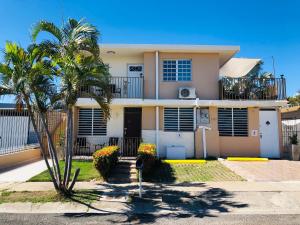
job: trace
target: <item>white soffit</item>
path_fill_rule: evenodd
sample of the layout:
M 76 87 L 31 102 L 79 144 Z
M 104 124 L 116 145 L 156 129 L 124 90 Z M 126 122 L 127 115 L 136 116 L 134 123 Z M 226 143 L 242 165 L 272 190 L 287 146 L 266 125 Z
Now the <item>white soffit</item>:
M 126 56 L 143 55 L 144 52 L 156 52 L 154 51 L 173 53 L 216 53 L 220 54 L 220 65 L 222 65 L 235 55 L 241 48 L 238 46 L 232 46 L 210 45 L 187 45 L 165 44 L 100 44 L 100 54 L 103 56 Z
M 240 58 L 232 58 L 228 61 L 221 67 L 219 72 L 220 76 L 223 76 L 235 78 L 242 77 L 246 75 L 261 61 L 260 59 Z

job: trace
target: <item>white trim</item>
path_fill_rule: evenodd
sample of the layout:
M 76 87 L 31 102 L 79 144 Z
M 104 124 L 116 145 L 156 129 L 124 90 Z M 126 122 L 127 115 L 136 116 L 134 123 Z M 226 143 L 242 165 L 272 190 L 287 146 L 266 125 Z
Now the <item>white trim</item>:
M 240 46 L 233 46 L 211 45 L 188 45 L 168 44 L 100 44 L 100 50 L 105 49 L 103 50 L 110 49 L 116 50 L 127 49 L 132 49 L 132 50 L 136 49 L 141 51 L 142 52 L 152 51 L 169 52 L 215 52 L 213 53 L 228 51 L 232 51 L 236 52 L 240 50 Z
M 156 131 L 155 136 L 156 136 L 155 140 L 156 138 L 156 144 L 157 154 L 158 158 L 160 156 L 159 149 L 159 108 L 157 105 L 156 110 Z
M 284 100 L 280 101 L 260 101 L 244 100 L 246 101 L 238 100 L 201 100 L 197 99 L 193 100 L 173 99 L 139 99 L 117 98 L 113 98 L 111 104 L 113 106 L 163 106 L 172 107 L 172 106 L 176 107 L 180 106 L 181 107 L 210 107 L 208 106 L 217 107 L 237 107 L 241 108 L 246 107 L 267 107 L 265 108 L 272 107 L 282 107 L 287 105 L 287 101 Z M 99 108 L 99 104 L 94 100 L 90 98 L 79 98 L 76 103 L 76 106 L 83 107 L 94 107 Z

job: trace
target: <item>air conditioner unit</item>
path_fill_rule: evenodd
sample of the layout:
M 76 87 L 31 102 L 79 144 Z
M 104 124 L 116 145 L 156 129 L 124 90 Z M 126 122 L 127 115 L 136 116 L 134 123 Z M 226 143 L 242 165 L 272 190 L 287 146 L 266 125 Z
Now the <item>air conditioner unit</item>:
M 195 99 L 196 97 L 195 88 L 189 87 L 180 87 L 179 90 L 179 94 L 178 92 L 179 99 Z

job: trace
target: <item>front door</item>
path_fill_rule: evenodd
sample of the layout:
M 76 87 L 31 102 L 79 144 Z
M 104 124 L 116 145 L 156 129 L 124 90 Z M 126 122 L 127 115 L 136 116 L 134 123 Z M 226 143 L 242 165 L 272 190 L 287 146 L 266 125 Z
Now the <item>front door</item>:
M 260 132 L 260 147 L 261 157 L 275 158 L 279 158 L 280 157 L 279 144 L 278 122 L 277 111 L 273 110 L 260 110 L 259 114 Z
M 125 108 L 124 111 L 124 131 L 123 152 L 123 156 L 129 157 L 133 157 L 137 155 L 137 150 L 139 146 L 141 137 L 141 127 L 142 113 L 142 109 L 140 108 Z
M 143 64 L 128 64 L 128 69 L 127 73 L 128 79 L 128 88 L 127 92 L 128 94 L 128 98 L 141 98 L 142 96 L 142 85 L 140 77 L 142 76 L 144 71 Z

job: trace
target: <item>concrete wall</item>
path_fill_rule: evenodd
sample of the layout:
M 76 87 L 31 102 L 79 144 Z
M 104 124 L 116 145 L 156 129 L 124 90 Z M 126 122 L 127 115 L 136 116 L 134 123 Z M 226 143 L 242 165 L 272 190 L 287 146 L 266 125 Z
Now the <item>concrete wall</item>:
M 206 132 L 207 152 L 208 156 L 216 157 L 239 156 L 260 157 L 260 139 L 259 135 L 255 136 L 251 136 L 251 130 L 259 130 L 259 108 L 248 108 L 248 137 L 231 137 L 219 136 L 218 127 L 218 109 L 215 107 L 210 107 L 209 110 L 210 116 L 211 130 Z M 202 131 L 198 130 L 196 135 L 197 139 L 196 146 L 196 155 L 199 159 L 203 157 L 202 138 Z
M 155 53 L 147 52 L 145 53 L 144 54 L 144 81 L 145 79 L 144 94 L 145 98 L 152 99 L 156 98 L 155 97 L 155 87 L 156 83 L 155 76 Z
M 2 170 L 8 168 L 17 166 L 23 164 L 35 161 L 40 159 L 41 157 L 40 149 L 38 148 L 34 148 L 32 149 L 28 149 L 23 151 L 10 154 L 2 155 L 0 155 L 0 170 Z
M 160 60 L 159 65 L 160 70 L 159 77 L 159 97 L 162 99 L 174 99 L 178 98 L 178 87 L 192 87 L 196 88 L 196 96 L 200 99 L 204 99 L 209 100 L 218 99 L 219 95 L 218 91 L 219 69 L 219 54 L 190 53 L 160 53 L 159 56 Z M 163 81 L 163 59 L 192 59 L 192 81 L 180 81 L 176 82 L 172 81 Z

